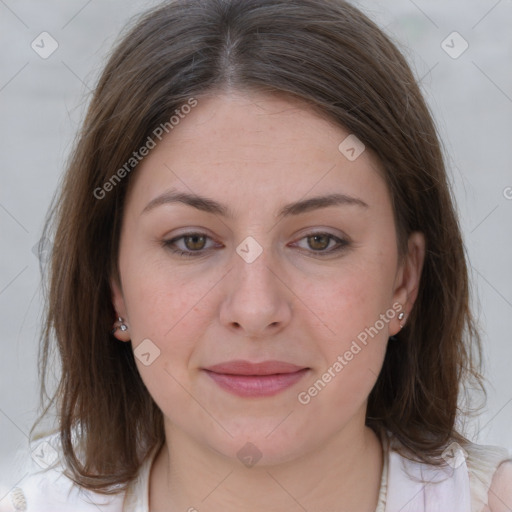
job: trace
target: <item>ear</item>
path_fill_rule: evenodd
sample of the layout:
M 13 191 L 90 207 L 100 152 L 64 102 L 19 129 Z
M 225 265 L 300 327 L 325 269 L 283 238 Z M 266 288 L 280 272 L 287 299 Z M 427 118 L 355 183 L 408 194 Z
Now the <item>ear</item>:
M 390 335 L 396 334 L 406 322 L 416 300 L 425 257 L 425 235 L 421 232 L 417 231 L 410 234 L 408 242 L 408 252 L 403 261 L 400 265 L 395 282 L 395 287 L 393 295 L 393 304 L 397 302 L 401 304 L 401 308 L 397 313 L 403 311 L 405 315 L 401 321 L 396 317 L 391 327 L 390 325 Z
M 121 286 L 117 279 L 111 277 L 110 283 L 112 298 L 112 303 L 117 315 L 113 322 L 113 328 L 118 327 L 113 334 L 119 341 L 130 341 L 129 324 L 128 322 L 126 308 Z M 118 317 L 122 318 L 124 324 L 128 326 L 127 330 L 123 331 L 119 328 L 120 324 Z

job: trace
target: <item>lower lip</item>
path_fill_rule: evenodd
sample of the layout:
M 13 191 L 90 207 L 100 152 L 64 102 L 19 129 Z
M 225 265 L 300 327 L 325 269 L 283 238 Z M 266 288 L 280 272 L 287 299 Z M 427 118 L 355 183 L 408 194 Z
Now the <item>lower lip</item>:
M 236 395 L 244 397 L 261 397 L 274 395 L 288 388 L 297 382 L 310 370 L 306 368 L 293 373 L 253 376 L 223 374 L 217 373 L 207 370 L 204 371 L 222 388 Z

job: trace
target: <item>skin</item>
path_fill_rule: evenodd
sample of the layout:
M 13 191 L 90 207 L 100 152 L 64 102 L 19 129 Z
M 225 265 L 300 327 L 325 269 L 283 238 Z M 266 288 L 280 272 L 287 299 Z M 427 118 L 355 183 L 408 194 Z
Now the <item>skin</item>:
M 298 402 L 297 395 L 318 380 L 365 328 L 371 326 L 398 301 L 407 318 L 416 298 L 426 246 L 422 233 L 410 234 L 407 258 L 399 261 L 391 200 L 376 158 L 368 148 L 352 162 L 337 149 L 349 132 L 323 118 L 295 100 L 281 96 L 231 92 L 198 98 L 198 105 L 142 160 L 131 182 L 122 225 L 119 260 L 120 282 L 111 279 L 113 305 L 128 326 L 127 332 L 115 331 L 121 341 L 131 340 L 134 349 L 147 338 L 161 353 L 148 367 L 136 358 L 140 375 L 165 417 L 166 442 L 151 469 L 149 497 L 151 511 L 197 510 L 220 511 L 373 511 L 377 504 L 383 462 L 381 441 L 364 423 L 368 396 L 381 369 L 389 337 L 401 330 L 396 314 L 306 406 Z M 200 369 L 232 359 L 259 361 L 275 359 L 311 368 L 307 375 L 295 385 L 272 397 L 241 398 L 222 389 Z M 142 213 L 150 201 L 169 189 L 208 196 L 233 210 L 233 219 L 202 211 L 182 203 L 164 204 Z M 335 192 L 361 198 L 369 207 L 344 204 L 277 219 L 277 212 L 287 203 Z M 162 243 L 195 230 L 206 234 L 209 239 L 181 239 L 174 244 L 181 250 L 203 251 L 201 256 L 179 257 Z M 262 247 L 262 253 L 250 264 L 238 255 L 236 247 L 249 235 Z M 249 440 L 263 456 L 253 467 L 246 467 L 236 455 Z M 337 246 L 336 237 L 349 240 L 349 245 L 324 257 L 318 254 Z M 311 233 L 329 233 L 334 237 L 315 241 Z

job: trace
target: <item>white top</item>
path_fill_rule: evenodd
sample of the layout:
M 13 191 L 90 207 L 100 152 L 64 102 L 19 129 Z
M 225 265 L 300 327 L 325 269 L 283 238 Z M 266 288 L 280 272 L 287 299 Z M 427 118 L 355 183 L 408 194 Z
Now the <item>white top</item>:
M 487 504 L 488 490 L 495 471 L 501 463 L 512 458 L 505 448 L 473 444 L 463 450 L 455 443 L 444 454 L 449 463 L 447 467 L 441 468 L 412 461 L 398 454 L 394 448 L 400 443 L 389 434 L 383 438 L 383 467 L 378 504 L 375 512 L 482 512 Z M 62 471 L 63 466 L 60 461 L 51 466 L 58 457 L 58 452 L 51 448 L 59 446 L 57 433 L 39 441 L 32 451 L 33 456 L 26 460 L 23 470 L 24 477 L 8 495 L 0 497 L 0 512 L 108 512 L 149 512 L 148 502 L 149 478 L 151 467 L 157 452 L 156 448 L 141 467 L 137 478 L 131 482 L 126 491 L 109 496 L 85 490 L 73 483 Z M 49 460 L 53 454 L 54 460 Z

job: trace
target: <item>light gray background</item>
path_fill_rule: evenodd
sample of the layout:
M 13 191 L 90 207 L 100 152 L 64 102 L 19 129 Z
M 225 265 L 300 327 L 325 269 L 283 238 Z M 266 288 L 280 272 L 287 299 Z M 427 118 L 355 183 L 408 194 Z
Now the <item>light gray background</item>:
M 36 357 L 42 305 L 39 264 L 32 250 L 40 236 L 44 218 L 90 94 L 109 50 L 119 31 L 130 17 L 156 2 L 81 0 L 0 0 L 0 85 L 1 153 L 0 224 L 1 228 L 0 303 L 1 338 L 0 383 L 0 500 L 20 478 L 13 463 L 15 451 L 27 447 L 27 435 L 37 411 L 38 386 Z M 510 365 L 512 361 L 512 187 L 512 104 L 512 0 L 434 0 L 395 0 L 391 2 L 367 0 L 357 4 L 395 39 L 410 62 L 436 119 L 443 140 L 471 265 L 475 311 L 482 327 L 489 395 L 486 409 L 477 421 L 470 423 L 467 433 L 477 442 L 512 447 L 512 382 Z M 31 43 L 43 31 L 48 31 L 60 46 L 46 61 L 32 50 Z M 440 45 L 453 30 L 459 32 L 470 46 L 457 60 L 450 57 Z M 455 39 L 452 47 L 462 48 Z

